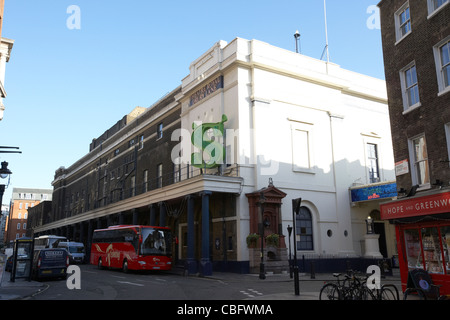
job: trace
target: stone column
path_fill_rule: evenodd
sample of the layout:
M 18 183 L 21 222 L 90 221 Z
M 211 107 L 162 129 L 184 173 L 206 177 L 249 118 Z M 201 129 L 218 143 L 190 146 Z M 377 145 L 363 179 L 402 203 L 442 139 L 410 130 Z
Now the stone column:
M 195 241 L 194 208 L 194 195 L 188 195 L 187 197 L 187 255 L 185 269 L 188 274 L 193 274 L 197 273 L 197 263 L 195 259 Z
M 210 260 L 210 240 L 209 223 L 210 225 L 209 216 L 209 204 L 211 192 L 207 191 L 201 193 L 202 199 L 202 238 L 201 251 L 200 270 L 200 274 L 204 276 L 212 275 L 212 264 Z

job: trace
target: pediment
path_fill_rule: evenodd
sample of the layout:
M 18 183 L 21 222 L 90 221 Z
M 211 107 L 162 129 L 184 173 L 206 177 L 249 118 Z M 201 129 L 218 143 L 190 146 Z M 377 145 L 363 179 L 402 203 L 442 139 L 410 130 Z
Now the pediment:
M 265 202 L 277 203 L 281 203 L 281 200 L 286 197 L 287 194 L 277 188 L 271 183 L 268 187 L 265 187 L 261 189 L 251 193 L 246 194 L 247 198 L 252 199 L 256 202 L 258 202 L 261 197 L 261 192 L 264 196 L 265 200 Z

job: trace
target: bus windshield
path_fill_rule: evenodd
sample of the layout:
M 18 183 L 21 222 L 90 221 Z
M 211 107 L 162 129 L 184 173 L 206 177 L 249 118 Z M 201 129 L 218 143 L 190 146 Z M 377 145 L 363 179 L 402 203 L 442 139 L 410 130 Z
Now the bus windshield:
M 170 231 L 166 230 L 162 230 L 150 228 L 142 228 L 141 231 L 142 235 L 141 254 L 144 255 L 160 255 L 171 256 L 171 235 Z

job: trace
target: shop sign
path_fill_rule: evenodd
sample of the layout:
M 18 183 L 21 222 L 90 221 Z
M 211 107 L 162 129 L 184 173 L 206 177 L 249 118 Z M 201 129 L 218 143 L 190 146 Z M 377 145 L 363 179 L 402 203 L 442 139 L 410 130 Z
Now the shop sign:
M 445 192 L 423 197 L 401 200 L 383 204 L 380 205 L 381 213 L 381 219 L 393 219 L 426 215 L 433 214 L 437 214 L 450 212 L 450 192 Z
M 397 187 L 396 183 L 387 183 L 389 184 L 384 184 L 353 189 L 350 190 L 351 194 L 351 200 L 353 203 L 357 202 L 382 199 L 388 198 L 392 198 L 397 196 Z

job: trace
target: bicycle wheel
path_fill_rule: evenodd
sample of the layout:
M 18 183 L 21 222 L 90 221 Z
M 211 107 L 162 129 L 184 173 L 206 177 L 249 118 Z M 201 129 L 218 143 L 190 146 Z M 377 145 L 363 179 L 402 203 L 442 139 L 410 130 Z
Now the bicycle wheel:
M 341 297 L 340 292 L 338 286 L 332 283 L 328 283 L 323 286 L 320 292 L 319 299 L 320 300 L 341 300 Z
M 377 299 L 373 292 L 365 286 L 364 286 L 362 287 L 361 287 L 358 293 L 358 299 L 361 300 L 377 300 Z
M 383 285 L 380 293 L 381 300 L 399 300 L 399 294 L 397 288 L 393 285 Z

